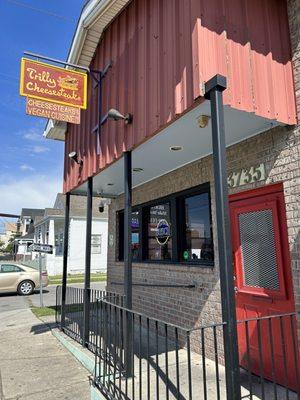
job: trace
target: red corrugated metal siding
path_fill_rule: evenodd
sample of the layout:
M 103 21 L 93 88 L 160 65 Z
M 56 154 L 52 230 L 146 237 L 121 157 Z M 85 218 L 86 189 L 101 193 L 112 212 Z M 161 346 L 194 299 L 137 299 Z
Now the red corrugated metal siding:
M 89 83 L 88 109 L 82 112 L 81 126 L 70 125 L 66 136 L 65 191 L 71 190 L 121 156 L 123 151 L 135 147 L 170 122 L 178 115 L 192 107 L 195 101 L 202 94 L 202 84 L 218 72 L 228 77 L 228 88 L 224 93 L 224 102 L 235 108 L 290 124 L 296 123 L 296 117 L 288 24 L 285 0 L 133 0 L 104 32 L 91 66 L 95 69 L 101 69 L 112 59 L 113 65 L 103 82 L 103 113 L 113 107 L 125 113 L 130 111 L 134 116 L 133 124 L 125 127 L 122 122 L 104 124 L 101 136 L 101 153 L 97 155 L 97 135 L 91 133 L 97 122 L 97 93 L 91 79 Z M 75 149 L 84 161 L 83 168 L 70 162 L 66 154 Z

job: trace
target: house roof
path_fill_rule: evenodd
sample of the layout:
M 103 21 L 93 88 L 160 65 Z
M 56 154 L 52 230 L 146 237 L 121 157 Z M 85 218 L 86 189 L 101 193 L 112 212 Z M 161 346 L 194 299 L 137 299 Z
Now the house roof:
M 77 64 L 89 67 L 91 61 L 93 57 L 98 44 L 104 30 L 110 23 L 131 0 L 91 0 L 86 2 L 80 15 L 69 52 L 68 57 L 68 62 Z
M 25 217 L 32 217 L 30 218 L 34 220 L 34 218 L 38 216 L 42 216 L 44 212 L 44 209 L 40 209 L 26 208 L 22 208 L 21 215 L 21 219 Z
M 61 193 L 58 193 L 55 200 L 53 208 L 44 208 L 42 216 L 37 216 L 34 220 L 34 226 L 38 225 L 50 217 L 64 217 L 65 211 L 65 195 Z M 71 196 L 70 205 L 70 217 L 86 217 L 86 196 Z M 103 213 L 99 213 L 98 205 L 98 201 L 94 200 L 93 203 L 93 207 L 92 214 L 93 218 L 97 218 L 106 219 L 108 218 L 108 208 L 106 205 Z
M 75 30 L 69 52 L 67 62 L 87 67 L 89 67 L 103 32 L 105 29 L 111 22 L 131 0 L 89 0 L 84 5 Z M 60 140 L 64 140 L 67 127 L 67 123 L 52 120 L 48 120 L 44 132 L 44 136 L 49 139 Z
M 28 239 L 33 240 L 34 238 L 34 229 L 35 228 L 31 227 L 30 232 L 29 231 L 26 235 L 22 236 L 19 237 L 14 240 L 17 242 L 21 240 L 25 240 Z
M 70 201 L 70 216 L 86 216 L 86 196 L 72 195 Z M 61 193 L 58 193 L 54 205 L 54 209 L 61 211 L 61 215 L 64 215 L 65 205 L 65 194 Z M 106 206 L 104 212 L 100 214 L 98 209 L 99 203 L 95 198 L 93 204 L 93 208 L 92 213 L 93 217 L 104 218 L 108 218 L 108 211 Z

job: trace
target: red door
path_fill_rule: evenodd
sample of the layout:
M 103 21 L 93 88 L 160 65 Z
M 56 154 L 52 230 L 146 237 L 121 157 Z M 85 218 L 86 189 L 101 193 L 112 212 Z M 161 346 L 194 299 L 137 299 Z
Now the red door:
M 230 198 L 230 206 L 236 299 L 237 319 L 242 320 L 280 314 L 291 313 L 295 311 L 290 264 L 284 199 L 282 185 L 278 184 L 233 195 Z M 299 383 L 297 379 L 297 370 L 299 370 L 299 356 L 297 346 L 296 322 L 290 317 L 275 318 L 271 320 L 249 321 L 246 334 L 246 324 L 238 324 L 239 355 L 241 365 L 247 369 L 250 367 L 251 371 L 279 384 L 286 385 L 292 389 L 296 390 Z M 293 336 L 295 343 L 293 347 Z

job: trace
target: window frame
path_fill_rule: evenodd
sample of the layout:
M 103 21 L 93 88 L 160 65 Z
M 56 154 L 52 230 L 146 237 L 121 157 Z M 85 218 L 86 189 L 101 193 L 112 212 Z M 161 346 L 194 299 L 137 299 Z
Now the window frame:
M 212 239 L 213 249 L 214 251 L 214 245 L 212 223 L 211 200 L 210 190 L 204 190 L 200 191 L 191 191 L 193 192 L 185 191 L 182 195 L 177 197 L 177 212 L 178 212 L 177 221 L 179 222 L 178 241 L 178 257 L 180 263 L 196 265 L 200 263 L 201 265 L 205 265 L 209 266 L 214 265 L 214 260 L 185 260 L 181 259 L 182 254 L 186 246 L 186 216 L 184 203 L 185 199 L 193 197 L 199 195 L 204 194 L 208 194 L 209 215 L 210 233 Z M 178 203 L 181 203 L 181 207 L 178 207 Z M 185 238 L 179 241 L 179 237 Z
M 162 264 L 173 264 L 193 266 L 208 268 L 214 268 L 214 261 L 202 260 L 180 260 L 180 254 L 181 249 L 180 242 L 180 238 L 183 233 L 184 227 L 183 223 L 185 215 L 183 208 L 179 206 L 180 202 L 183 202 L 185 198 L 204 193 L 208 193 L 209 205 L 209 216 L 211 235 L 213 241 L 212 217 L 210 185 L 209 182 L 194 187 L 152 200 L 132 207 L 132 212 L 139 211 L 139 233 L 141 240 L 139 250 L 139 256 L 137 260 L 131 260 L 135 263 Z M 149 260 L 148 255 L 148 225 L 150 213 L 150 207 L 156 206 L 165 203 L 170 203 L 170 214 L 172 241 L 172 256 L 170 260 Z M 124 210 L 122 209 L 116 212 L 117 224 L 116 222 L 117 231 L 116 261 L 124 261 L 124 237 L 123 233 L 124 229 Z M 181 229 L 176 229 L 178 225 Z
M 117 213 L 116 218 L 118 230 L 117 233 L 118 240 L 116 248 L 116 261 L 124 261 L 124 234 L 123 236 L 124 230 L 124 210 L 118 210 Z M 140 206 L 136 207 L 132 207 L 132 213 L 137 212 L 138 212 L 139 230 L 138 228 L 139 238 L 143 237 L 142 236 L 142 223 L 141 212 Z M 141 258 L 141 244 L 140 244 L 138 252 L 138 258 L 133 260 L 133 262 L 140 262 Z
M 173 248 L 174 242 L 175 240 L 177 243 L 177 239 L 176 230 L 174 229 L 175 223 L 176 215 L 174 215 L 174 209 L 172 205 L 173 200 L 167 197 L 167 198 L 161 201 L 159 199 L 153 203 L 147 205 L 145 209 L 144 228 L 142 236 L 142 249 L 145 248 L 144 253 L 143 251 L 144 258 L 141 260 L 148 263 L 156 262 L 154 263 L 172 263 L 172 261 L 176 261 L 176 255 Z M 150 208 L 161 205 L 163 204 L 169 204 L 170 220 L 171 235 L 170 236 L 172 240 L 172 245 L 171 260 L 150 260 L 148 254 L 149 254 L 148 250 L 149 242 L 149 235 L 148 231 L 150 220 L 149 222 L 150 216 Z
M 55 256 L 62 256 L 63 254 L 63 247 L 64 237 L 64 233 L 60 231 L 58 231 L 55 235 L 54 241 L 55 251 Z
M 95 234 L 91 234 L 91 254 L 96 254 L 101 255 L 102 253 L 102 235 L 101 233 L 97 233 Z M 95 237 L 99 237 L 100 241 L 99 239 L 99 244 L 95 245 L 96 244 L 92 243 L 92 238 Z M 95 251 L 95 248 L 99 247 L 100 247 L 100 251 Z M 93 250 L 94 248 L 94 252 Z

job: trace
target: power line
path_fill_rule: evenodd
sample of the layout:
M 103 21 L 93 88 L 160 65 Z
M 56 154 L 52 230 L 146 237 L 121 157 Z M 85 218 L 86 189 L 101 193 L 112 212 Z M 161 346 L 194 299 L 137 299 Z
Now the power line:
M 77 20 L 70 18 L 66 17 L 52 12 L 44 9 L 37 8 L 28 4 L 23 3 L 15 0 L 6 0 L 7 2 L 15 5 L 21 7 L 30 9 L 34 11 L 42 13 L 46 15 L 54 17 L 65 21 L 74 23 Z
M 7 213 L 0 213 L 0 217 L 11 218 L 20 218 L 20 215 Z

